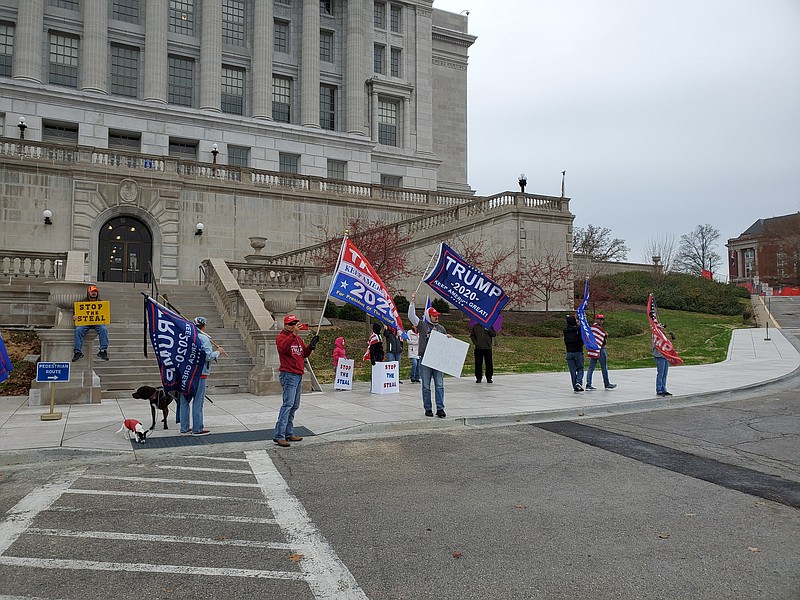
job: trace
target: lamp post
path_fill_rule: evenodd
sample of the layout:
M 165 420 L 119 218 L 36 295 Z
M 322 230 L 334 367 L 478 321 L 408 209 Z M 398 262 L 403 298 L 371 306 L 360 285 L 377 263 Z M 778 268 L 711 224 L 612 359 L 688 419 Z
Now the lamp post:
M 24 133 L 27 126 L 25 121 L 25 117 L 21 116 L 18 123 L 17 127 L 19 128 L 20 132 L 19 139 L 21 140 L 25 140 Z
M 47 225 L 52 225 L 53 223 L 51 219 L 53 215 L 52 211 L 48 209 L 43 210 L 44 223 Z
M 196 224 L 196 230 L 194 235 L 199 236 L 203 235 L 204 225 L 201 221 Z
M 211 151 L 213 158 L 213 164 L 217 164 L 217 156 L 219 152 L 217 143 L 214 143 Z
M 525 187 L 527 183 L 527 179 L 525 174 L 521 173 L 518 178 L 518 181 L 520 188 L 521 193 L 525 193 Z

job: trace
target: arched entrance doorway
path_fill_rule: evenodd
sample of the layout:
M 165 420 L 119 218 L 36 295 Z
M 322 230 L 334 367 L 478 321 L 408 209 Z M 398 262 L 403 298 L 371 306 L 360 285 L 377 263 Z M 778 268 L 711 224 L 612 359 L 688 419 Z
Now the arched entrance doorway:
M 125 282 L 135 283 L 140 282 L 149 283 L 151 275 L 152 245 L 152 237 L 151 233 L 144 223 L 138 219 L 130 216 L 120 216 L 109 220 L 102 227 L 99 236 L 98 259 L 98 281 Z

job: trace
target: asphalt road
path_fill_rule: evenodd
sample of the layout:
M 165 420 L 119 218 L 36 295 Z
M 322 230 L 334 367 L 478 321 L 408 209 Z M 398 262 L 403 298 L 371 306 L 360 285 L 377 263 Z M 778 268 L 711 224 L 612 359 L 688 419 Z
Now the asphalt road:
M 471 429 L 436 434 L 336 442 L 308 440 L 284 449 L 240 445 L 194 451 L 172 450 L 138 460 L 105 454 L 56 451 L 0 455 L 0 597 L 57 598 L 167 598 L 254 597 L 409 599 L 675 599 L 800 598 L 800 418 L 800 377 L 716 404 L 562 423 Z M 795 299 L 773 299 L 771 309 L 783 324 L 797 326 Z

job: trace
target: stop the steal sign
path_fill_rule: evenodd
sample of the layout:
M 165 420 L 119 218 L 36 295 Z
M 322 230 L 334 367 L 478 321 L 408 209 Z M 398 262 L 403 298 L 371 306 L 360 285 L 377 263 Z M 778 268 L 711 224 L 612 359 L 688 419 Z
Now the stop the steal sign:
M 74 313 L 77 318 L 75 321 L 75 326 L 84 326 L 106 324 L 110 323 L 110 301 L 80 301 L 74 303 Z

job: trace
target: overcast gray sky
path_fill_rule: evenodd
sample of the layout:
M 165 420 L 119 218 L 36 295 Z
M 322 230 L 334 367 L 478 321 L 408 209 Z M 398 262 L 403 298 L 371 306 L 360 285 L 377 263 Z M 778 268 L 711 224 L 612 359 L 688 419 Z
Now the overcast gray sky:
M 434 0 L 434 7 L 456 13 L 469 9 L 469 32 L 479 38 L 470 50 L 469 83 L 469 183 L 481 196 L 516 189 L 519 172 L 527 174 L 527 192 L 560 196 L 561 170 L 566 170 L 566 187 L 577 226 L 607 226 L 630 247 L 629 260 L 640 262 L 647 241 L 668 231 L 678 237 L 700 224 L 710 223 L 721 232 L 719 252 L 726 265 L 724 242 L 739 235 L 757 219 L 800 211 L 800 0 Z

